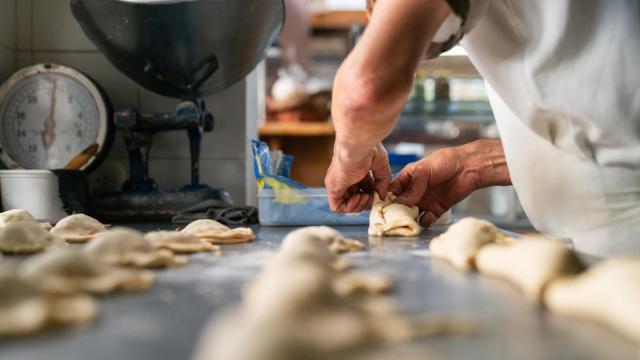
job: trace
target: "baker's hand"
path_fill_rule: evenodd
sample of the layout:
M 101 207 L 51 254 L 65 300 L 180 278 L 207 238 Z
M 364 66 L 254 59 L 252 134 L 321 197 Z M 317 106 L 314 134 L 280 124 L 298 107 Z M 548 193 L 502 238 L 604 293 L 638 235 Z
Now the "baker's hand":
M 394 194 L 399 195 L 396 201 L 409 206 L 417 205 L 425 213 L 421 219 L 421 225 L 429 227 L 450 208 L 479 188 L 496 185 L 506 185 L 510 184 L 510 179 L 500 140 L 481 140 L 466 145 L 439 150 L 417 162 L 407 165 L 390 185 L 390 189 Z
M 349 153 L 336 144 L 332 161 L 325 179 L 325 185 L 327 189 L 329 203 L 331 210 L 336 212 L 351 213 L 360 212 L 371 207 L 373 202 L 373 190 L 383 199 L 385 199 L 392 176 L 387 153 L 382 144 L 378 144 L 374 149 L 357 154 Z

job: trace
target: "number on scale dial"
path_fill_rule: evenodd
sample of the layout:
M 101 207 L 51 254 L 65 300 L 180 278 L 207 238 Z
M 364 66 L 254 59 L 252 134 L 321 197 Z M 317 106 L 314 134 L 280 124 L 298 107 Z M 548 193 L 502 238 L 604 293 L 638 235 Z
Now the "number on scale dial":
M 96 98 L 97 89 L 87 87 L 84 79 L 78 79 L 63 73 L 40 73 L 35 76 L 28 76 L 15 83 L 6 91 L 0 104 L 0 142 L 4 151 L 3 160 L 8 157 L 22 168 L 33 169 L 52 169 L 61 168 L 83 150 L 92 144 L 104 142 L 106 131 L 102 117 L 106 117 L 104 108 L 100 108 Z

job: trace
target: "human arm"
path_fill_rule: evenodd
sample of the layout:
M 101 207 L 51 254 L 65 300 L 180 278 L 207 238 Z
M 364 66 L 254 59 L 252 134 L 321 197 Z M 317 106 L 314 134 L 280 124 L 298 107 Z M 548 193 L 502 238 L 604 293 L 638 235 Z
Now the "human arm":
M 411 90 L 414 74 L 422 57 L 439 27 L 451 11 L 445 0 L 379 0 L 368 27 L 361 40 L 341 66 L 337 74 L 334 85 L 332 111 L 336 134 L 333 159 L 325 180 L 331 210 L 343 212 L 359 212 L 370 206 L 373 200 L 371 190 L 375 190 L 384 199 L 391 177 L 387 156 L 380 143 L 393 129 Z
M 456 147 L 441 149 L 415 163 L 409 164 L 403 169 L 390 186 L 390 190 L 398 196 L 397 202 L 411 206 L 416 205 L 425 213 L 421 221 L 422 225 L 426 227 L 431 225 L 450 208 L 471 194 L 475 190 L 491 186 L 501 186 L 510 185 L 511 181 L 501 140 L 479 140 L 471 143 Z

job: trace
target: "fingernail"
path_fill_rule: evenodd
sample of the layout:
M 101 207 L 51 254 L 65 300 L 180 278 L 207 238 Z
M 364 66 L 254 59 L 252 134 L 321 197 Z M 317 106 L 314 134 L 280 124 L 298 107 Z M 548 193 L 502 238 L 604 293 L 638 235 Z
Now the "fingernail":
M 431 227 L 436 220 L 435 215 L 430 212 L 428 212 L 424 214 L 421 222 L 423 226 L 427 228 Z

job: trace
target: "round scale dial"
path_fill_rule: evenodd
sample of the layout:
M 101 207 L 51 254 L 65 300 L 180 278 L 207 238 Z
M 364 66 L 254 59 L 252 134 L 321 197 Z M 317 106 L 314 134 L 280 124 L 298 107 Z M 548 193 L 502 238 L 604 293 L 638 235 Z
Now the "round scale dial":
M 0 157 L 9 168 L 44 169 L 57 169 L 62 168 L 77 155 L 92 144 L 97 143 L 102 152 L 108 143 L 108 133 L 110 125 L 107 102 L 93 82 L 82 74 L 72 69 L 58 65 L 44 64 L 22 70 L 14 75 L 0 90 L 0 146 L 2 150 Z M 85 168 L 91 165 L 90 161 Z

